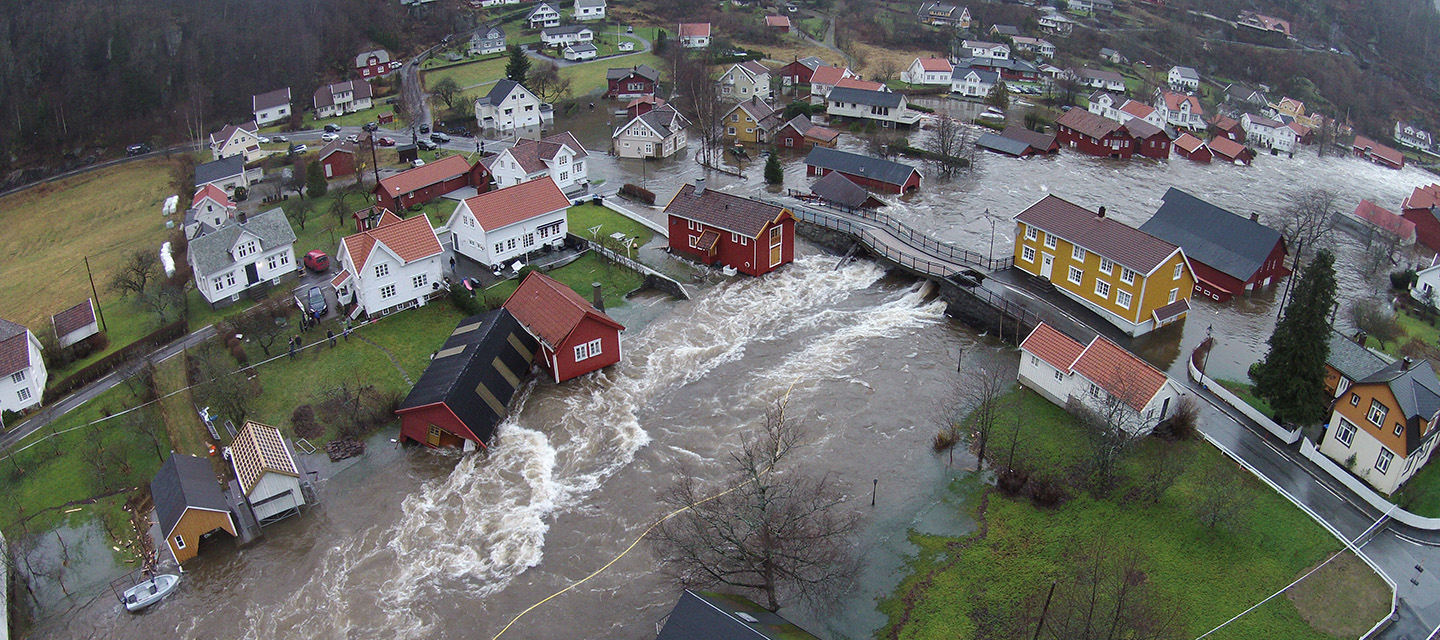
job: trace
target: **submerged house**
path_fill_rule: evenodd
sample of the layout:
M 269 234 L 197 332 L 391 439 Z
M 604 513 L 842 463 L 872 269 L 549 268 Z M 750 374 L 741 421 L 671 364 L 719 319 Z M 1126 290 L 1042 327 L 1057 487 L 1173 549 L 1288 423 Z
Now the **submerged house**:
M 540 272 L 533 272 L 526 276 L 514 293 L 502 305 L 539 344 L 537 355 L 552 375 L 554 382 L 560 383 L 620 362 L 623 356 L 621 332 L 626 328 L 603 313 L 603 301 L 598 285 L 595 290 L 595 305 L 591 304 L 569 287 Z

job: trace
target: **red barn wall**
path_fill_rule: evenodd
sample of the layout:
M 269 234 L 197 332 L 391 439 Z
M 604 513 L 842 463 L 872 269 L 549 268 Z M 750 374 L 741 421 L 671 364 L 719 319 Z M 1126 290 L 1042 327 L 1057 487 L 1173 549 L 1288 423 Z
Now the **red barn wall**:
M 621 360 L 620 332 L 592 317 L 586 316 L 575 328 L 554 353 L 544 354 L 552 370 L 552 375 L 557 383 L 572 379 L 617 363 Z M 602 344 L 601 355 L 593 357 L 577 362 L 575 358 L 574 347 L 594 340 L 599 338 Z

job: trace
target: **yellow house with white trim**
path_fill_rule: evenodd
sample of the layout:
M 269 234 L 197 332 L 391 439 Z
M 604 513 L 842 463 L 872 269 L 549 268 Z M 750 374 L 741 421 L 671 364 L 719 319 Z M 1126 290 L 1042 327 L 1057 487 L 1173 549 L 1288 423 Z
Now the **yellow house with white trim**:
M 1014 217 L 1017 224 L 1014 263 L 1017 268 L 1051 282 L 1063 294 L 1090 309 L 1131 336 L 1138 336 L 1185 317 L 1196 278 L 1183 251 L 1177 246 L 1105 216 L 1104 206 L 1096 213 L 1050 194 Z

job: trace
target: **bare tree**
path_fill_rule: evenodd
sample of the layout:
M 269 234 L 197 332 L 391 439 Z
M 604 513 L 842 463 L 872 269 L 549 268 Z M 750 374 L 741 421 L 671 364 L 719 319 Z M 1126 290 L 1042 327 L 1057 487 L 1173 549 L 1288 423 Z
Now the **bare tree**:
M 461 98 L 462 89 L 458 82 L 452 76 L 446 76 L 428 88 L 433 98 L 445 105 L 446 109 L 453 109 L 457 99 Z
M 247 339 L 253 339 L 259 345 L 266 356 L 271 355 L 269 349 L 281 336 L 288 335 L 291 329 L 286 321 L 295 311 L 295 307 L 281 300 L 272 299 L 258 305 L 253 309 L 232 320 L 233 328 Z
M 1382 348 L 1387 344 L 1393 343 L 1405 336 L 1404 330 L 1398 323 L 1393 314 L 1387 309 L 1382 301 L 1372 297 L 1356 300 L 1350 308 L 1351 318 L 1355 328 L 1378 340 L 1381 344 Z
M 1189 451 L 1185 444 L 1173 442 L 1157 442 L 1156 450 L 1149 455 L 1141 456 L 1139 463 L 1139 496 L 1151 503 L 1157 503 L 1187 469 L 1190 462 Z
M 301 198 L 287 207 L 282 207 L 288 220 L 294 225 L 298 226 L 302 230 L 304 230 L 306 221 L 313 215 L 315 207 L 314 203 L 310 200 Z
M 157 457 L 157 462 L 163 464 L 172 446 L 165 424 L 164 420 L 148 411 L 133 411 L 126 415 L 121 425 L 124 429 L 130 430 L 139 435 L 144 441 L 150 445 Z
M 711 64 L 713 56 L 708 48 L 690 56 L 682 47 L 675 47 L 673 65 L 675 69 L 675 88 L 682 109 L 699 132 L 702 156 L 706 164 L 713 162 L 722 148 L 723 130 L 723 120 L 727 112 L 726 105 L 721 96 Z
M 1092 383 L 1083 397 L 1071 397 L 1067 410 L 1077 416 L 1089 439 L 1089 469 L 1093 483 L 1092 491 L 1098 495 L 1106 495 L 1114 486 L 1121 458 L 1150 431 L 1150 415 L 1135 407 L 1143 407 L 1151 399 L 1142 388 L 1143 383 L 1128 375 L 1117 366 L 1101 384 Z
M 138 299 L 142 305 L 157 315 L 159 324 L 163 325 L 172 319 L 176 313 L 183 311 L 185 303 L 185 294 L 183 288 L 169 283 L 163 283 L 159 286 L 154 287 L 140 295 Z
M 318 412 L 320 419 L 336 430 L 338 436 L 343 439 L 356 439 L 363 435 L 383 413 L 380 395 L 373 385 L 368 385 L 347 381 L 342 381 L 335 386 L 324 392 L 323 400 L 318 404 Z
M 129 294 L 142 295 L 150 281 L 158 276 L 159 270 L 159 260 L 157 252 L 144 249 L 140 249 L 131 253 L 113 275 L 109 286 L 110 290 L 123 296 Z
M 1294 265 L 1303 264 L 1303 252 L 1327 246 L 1335 226 L 1337 193 L 1327 188 L 1316 187 L 1287 195 L 1288 203 L 1279 214 L 1279 226 L 1289 249 L 1294 252 Z
M 542 102 L 553 102 L 567 96 L 570 90 L 570 80 L 560 75 L 558 67 L 553 61 L 537 65 L 530 70 L 527 77 L 526 88 L 533 92 Z
M 1118 548 L 1103 538 L 1080 547 L 1068 556 L 1070 564 L 1062 579 L 1056 583 L 1052 602 L 1042 628 L 1044 637 L 1059 640 L 1163 640 L 1180 637 L 1181 632 L 1175 614 L 1178 609 L 1165 602 L 1153 588 L 1144 568 L 1147 559 L 1136 546 Z M 1044 600 L 1042 592 L 1035 595 L 1034 600 Z
M 1016 367 L 1006 359 L 979 366 L 969 367 L 958 380 L 937 414 L 941 430 L 936 439 L 936 450 L 942 450 L 941 443 L 948 442 L 950 446 L 943 447 L 951 452 L 949 464 L 953 464 L 953 445 L 963 440 L 968 441 L 977 454 L 977 469 L 983 469 L 991 437 L 1006 407 L 1003 399 L 1016 377 Z
M 1207 527 L 1214 529 L 1238 524 L 1243 514 L 1250 505 L 1250 494 L 1241 490 L 1238 474 L 1229 466 L 1217 464 L 1208 469 L 1198 485 L 1198 495 L 1194 503 L 1197 519 Z
M 897 62 L 893 59 L 887 57 L 876 64 L 874 73 L 872 79 L 883 84 L 887 84 L 896 78 L 900 70 Z
M 933 134 L 927 144 L 927 149 L 932 155 L 931 162 L 940 176 L 949 177 L 961 169 L 967 164 L 964 159 L 969 142 L 965 128 L 958 120 L 943 114 L 936 119 Z
M 194 385 L 192 390 L 197 406 L 210 406 L 212 415 L 217 415 L 240 424 L 248 414 L 256 389 L 255 384 L 232 368 L 233 360 L 219 340 L 210 340 L 186 353 L 191 370 L 190 377 Z
M 680 584 L 689 586 L 724 585 L 763 594 L 768 610 L 780 609 L 782 591 L 813 599 L 847 583 L 858 570 L 852 550 L 859 517 L 846 509 L 833 476 L 813 476 L 790 464 L 790 454 L 803 444 L 804 433 L 798 422 L 785 414 L 785 405 L 777 403 L 766 412 L 762 433 L 742 435 L 740 450 L 732 455 L 727 491 L 720 487 L 702 487 L 690 473 L 681 473 L 681 479 L 664 498 L 667 504 L 683 511 L 659 526 L 656 541 L 661 563 Z

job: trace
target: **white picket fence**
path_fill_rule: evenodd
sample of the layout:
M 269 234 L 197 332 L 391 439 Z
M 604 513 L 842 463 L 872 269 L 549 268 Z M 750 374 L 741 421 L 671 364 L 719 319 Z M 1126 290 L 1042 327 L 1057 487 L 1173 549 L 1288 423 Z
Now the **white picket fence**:
M 1282 427 L 1199 370 L 1194 363 L 1192 356 L 1187 363 L 1187 368 L 1191 379 L 1199 383 L 1207 390 L 1235 409 L 1257 423 L 1277 437 L 1288 444 L 1293 444 L 1300 440 L 1301 433 L 1299 429 L 1288 430 Z

